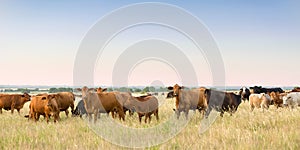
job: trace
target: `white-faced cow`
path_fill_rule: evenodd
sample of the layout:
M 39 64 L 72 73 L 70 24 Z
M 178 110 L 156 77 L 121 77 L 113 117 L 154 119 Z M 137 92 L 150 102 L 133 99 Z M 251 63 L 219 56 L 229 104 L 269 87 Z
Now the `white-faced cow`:
M 292 109 L 298 106 L 300 106 L 300 92 L 291 92 L 293 93 L 289 93 L 285 96 L 283 96 L 283 105 L 287 106 Z

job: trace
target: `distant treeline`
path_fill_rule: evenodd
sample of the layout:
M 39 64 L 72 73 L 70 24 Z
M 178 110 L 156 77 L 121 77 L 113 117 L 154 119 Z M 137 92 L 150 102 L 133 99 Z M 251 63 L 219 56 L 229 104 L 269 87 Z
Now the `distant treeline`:
M 62 92 L 73 92 L 73 89 L 71 88 L 59 87 L 61 88 L 51 88 L 49 89 L 49 93 L 53 93 Z

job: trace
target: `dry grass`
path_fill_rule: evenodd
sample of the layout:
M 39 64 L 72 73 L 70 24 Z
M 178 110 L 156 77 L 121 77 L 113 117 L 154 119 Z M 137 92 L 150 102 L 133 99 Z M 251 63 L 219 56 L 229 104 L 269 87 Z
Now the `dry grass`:
M 292 111 L 283 108 L 277 109 L 271 106 L 269 110 L 264 112 L 255 108 L 254 112 L 250 112 L 249 104 L 243 102 L 236 113 L 232 116 L 226 113 L 223 118 L 218 117 L 208 130 L 202 134 L 199 134 L 199 125 L 202 118 L 198 112 L 193 116 L 187 126 L 175 137 L 162 144 L 150 147 L 149 149 L 300 149 L 300 108 Z M 8 111 L 4 111 L 0 116 L 0 126 L 1 130 L 0 139 L 0 149 L 127 149 L 110 143 L 98 136 L 90 129 L 88 125 L 83 119 L 70 117 L 66 118 L 65 114 L 61 113 L 62 120 L 56 124 L 52 122 L 47 124 L 42 116 L 39 122 L 29 121 L 22 116 L 28 113 L 28 102 L 21 111 L 21 117 L 16 113 L 12 115 Z M 126 122 L 122 122 L 117 119 L 115 121 L 122 126 L 138 128 L 149 128 L 154 127 L 162 123 L 167 121 L 170 116 L 174 116 L 173 107 L 174 100 L 165 100 L 160 109 L 160 120 L 158 123 L 153 116 L 151 124 L 139 123 L 137 115 L 132 117 L 126 116 Z M 175 124 L 166 124 L 159 132 L 168 134 L 171 128 Z M 114 135 L 117 131 L 111 131 L 107 128 L 98 129 L 99 131 Z M 106 115 L 102 115 L 98 123 L 104 123 L 104 121 L 109 119 Z M 131 142 L 142 142 L 140 137 Z M 177 123 L 184 121 L 183 115 Z M 116 136 L 116 139 L 122 139 L 122 137 Z M 144 135 L 149 138 L 152 135 Z

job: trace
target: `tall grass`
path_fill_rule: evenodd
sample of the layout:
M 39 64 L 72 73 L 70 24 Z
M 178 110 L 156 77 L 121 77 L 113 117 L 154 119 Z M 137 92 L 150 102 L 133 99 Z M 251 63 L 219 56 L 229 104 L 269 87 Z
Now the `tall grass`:
M 205 133 L 199 135 L 199 124 L 203 117 L 197 111 L 194 115 L 190 115 L 191 119 L 188 124 L 178 135 L 164 143 L 154 146 L 148 148 L 151 149 L 300 149 L 300 109 L 291 110 L 283 108 L 276 109 L 272 105 L 269 110 L 264 112 L 257 109 L 250 113 L 249 103 L 242 103 L 235 114 L 231 117 L 226 112 L 223 118 L 219 117 L 215 121 Z M 112 144 L 98 136 L 83 119 L 76 117 L 71 117 L 67 118 L 64 113 L 61 113 L 61 121 L 55 124 L 52 119 L 48 125 L 42 116 L 38 122 L 30 121 L 22 116 L 28 113 L 28 102 L 21 111 L 21 116 L 14 112 L 13 116 L 9 111 L 3 111 L 3 114 L 0 114 L 0 126 L 1 130 L 0 139 L 0 149 L 127 149 L 116 145 Z M 150 124 L 139 123 L 137 115 L 130 117 L 127 114 L 125 122 L 115 119 L 115 121 L 123 126 L 135 128 L 149 128 L 154 127 L 168 120 L 174 113 L 172 109 L 174 106 L 174 100 L 162 100 L 162 104 L 159 111 L 160 120 L 158 123 L 154 116 Z M 171 125 L 168 124 L 160 131 L 168 133 Z M 98 124 L 110 118 L 102 114 Z M 185 119 L 182 114 L 178 122 L 179 123 Z M 119 131 L 114 131 L 106 134 L 114 134 Z M 141 142 L 138 137 L 134 142 Z M 152 135 L 144 135 L 150 137 Z

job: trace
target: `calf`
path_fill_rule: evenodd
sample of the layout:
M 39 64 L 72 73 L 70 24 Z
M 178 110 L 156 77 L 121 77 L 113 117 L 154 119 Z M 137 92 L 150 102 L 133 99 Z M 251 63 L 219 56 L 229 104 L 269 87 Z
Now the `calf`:
M 22 109 L 25 103 L 29 101 L 31 96 L 29 94 L 25 93 L 23 94 L 1 94 L 0 97 L 0 112 L 2 115 L 2 108 L 6 110 L 11 110 L 12 115 L 14 111 L 14 109 L 18 109 L 17 110 L 20 115 L 20 109 Z
M 264 93 L 260 93 L 262 94 L 251 94 L 249 98 L 249 102 L 251 109 L 252 112 L 255 107 L 258 108 L 262 108 L 264 112 L 264 109 L 268 109 L 271 102 L 271 99 L 269 95 Z
M 72 113 L 73 116 L 80 116 L 81 119 L 82 117 L 82 115 L 87 114 L 86 110 L 84 106 L 84 101 L 82 100 L 80 100 L 77 105 L 75 109 Z
M 59 112 L 58 106 L 55 99 L 53 95 L 45 95 L 43 96 L 34 96 L 33 95 L 32 100 L 29 106 L 30 109 L 29 116 L 30 119 L 35 119 L 33 120 L 38 121 L 40 116 L 40 115 L 44 115 L 48 124 L 49 120 L 49 119 L 52 114 L 54 117 L 54 121 L 55 123 L 58 119 L 59 115 L 58 116 Z
M 208 109 L 206 115 L 206 119 L 210 113 L 212 109 L 216 109 L 214 110 L 221 112 L 220 115 L 222 118 L 225 111 L 230 113 L 230 116 L 237 111 L 239 104 L 240 106 L 241 100 L 241 96 L 230 92 L 230 93 L 214 90 L 206 89 L 205 92 L 205 96 L 207 100 L 208 104 Z

